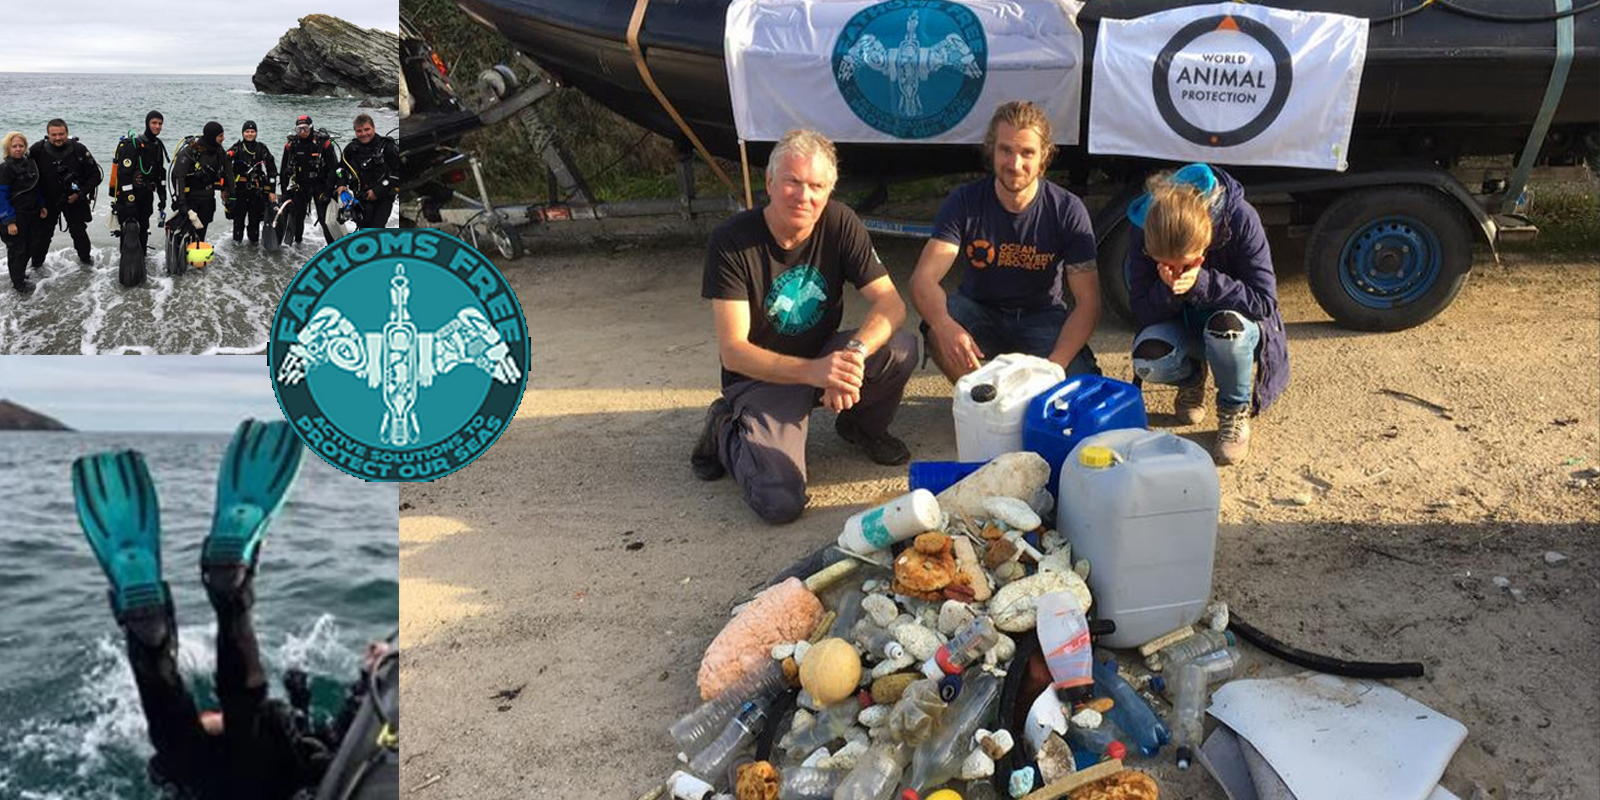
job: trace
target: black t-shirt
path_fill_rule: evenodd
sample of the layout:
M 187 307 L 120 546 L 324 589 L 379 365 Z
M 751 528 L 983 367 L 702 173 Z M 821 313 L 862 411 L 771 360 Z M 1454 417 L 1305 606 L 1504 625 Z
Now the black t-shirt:
M 1006 210 L 996 195 L 992 176 L 956 188 L 941 206 L 932 237 L 961 247 L 958 259 L 969 263 L 960 285 L 960 293 L 985 305 L 1037 311 L 1053 306 L 1071 310 L 1072 297 L 1064 276 L 1089 270 L 1095 267 L 1096 247 L 1091 219 L 1081 199 L 1052 182 L 1042 180 L 1033 201 L 1019 214 Z
M 747 300 L 751 307 L 749 341 L 759 347 L 786 355 L 804 358 L 818 357 L 827 339 L 837 332 L 843 313 L 843 286 L 847 279 L 858 289 L 887 274 L 873 247 L 868 232 L 853 211 L 839 202 L 829 201 L 809 238 L 790 250 L 780 248 L 767 227 L 761 208 L 745 211 L 729 218 L 712 233 L 701 293 L 706 299 Z M 721 381 L 724 387 L 747 377 L 723 368 Z

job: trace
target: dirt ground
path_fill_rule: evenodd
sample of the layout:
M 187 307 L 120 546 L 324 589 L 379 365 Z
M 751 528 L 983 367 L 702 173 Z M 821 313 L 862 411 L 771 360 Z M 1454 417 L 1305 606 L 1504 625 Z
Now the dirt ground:
M 477 463 L 434 484 L 407 484 L 401 491 L 403 700 L 408 719 L 402 785 L 407 798 L 635 798 L 676 768 L 668 724 L 695 706 L 698 658 L 734 605 L 796 559 L 836 538 L 843 520 L 874 498 L 904 490 L 904 469 L 873 466 L 834 437 L 828 413 L 816 412 L 809 447 L 812 505 L 796 524 L 771 529 L 747 510 L 731 482 L 701 483 L 692 478 L 686 459 L 718 380 L 708 304 L 698 298 L 703 250 L 689 246 L 569 249 L 503 265 L 525 307 L 534 345 L 532 380 L 516 421 Z M 1423 661 L 1428 675 L 1390 685 L 1465 724 L 1469 732 L 1442 782 L 1465 799 L 1478 784 L 1496 799 L 1600 796 L 1600 579 L 1600 481 L 1583 477 L 1600 462 L 1600 263 L 1547 263 L 1524 258 L 1500 267 L 1482 258 L 1462 294 L 1439 318 L 1414 330 L 1384 335 L 1349 332 L 1330 325 L 1295 268 L 1280 268 L 1282 304 L 1291 337 L 1292 383 L 1282 400 L 1258 423 L 1250 462 L 1222 470 L 1223 499 L 1214 592 L 1245 619 L 1294 645 L 1346 658 Z M 948 385 L 932 368 L 915 373 L 895 428 L 919 459 L 955 458 Z M 1092 342 L 1108 375 L 1128 379 L 1130 328 L 1108 315 Z M 1222 798 L 1203 770 L 1177 774 L 1165 753 L 1150 766 L 1168 798 Z M 879 249 L 902 289 L 919 245 L 885 239 Z M 1165 424 L 1172 391 L 1149 393 L 1152 424 Z M 1255 674 L 1291 673 L 1252 651 Z M 1205 424 L 1189 434 L 1209 446 L 1212 434 Z M 1547 550 L 1569 558 L 1547 566 Z

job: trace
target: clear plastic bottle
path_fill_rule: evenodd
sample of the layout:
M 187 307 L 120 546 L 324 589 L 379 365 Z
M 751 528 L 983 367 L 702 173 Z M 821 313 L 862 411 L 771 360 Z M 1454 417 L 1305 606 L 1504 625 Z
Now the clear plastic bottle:
M 905 655 L 904 647 L 886 630 L 864 620 L 857 625 L 855 632 L 855 641 L 876 659 L 899 659 Z
M 828 638 L 849 638 L 851 632 L 861 618 L 863 601 L 865 596 L 858 584 L 847 590 L 838 602 L 836 610 L 837 616 L 828 634 Z
M 1210 686 L 1231 676 L 1239 661 L 1238 650 L 1227 648 L 1184 661 L 1168 669 L 1172 675 L 1173 719 L 1173 741 L 1176 747 L 1176 759 L 1179 770 L 1187 770 L 1193 760 L 1194 750 L 1200 745 L 1203 735 L 1205 708 Z
M 980 672 L 966 681 L 961 693 L 947 711 L 933 735 L 918 746 L 913 756 L 906 786 L 920 794 L 957 776 L 963 760 L 972 752 L 972 734 L 993 716 L 1000 692 L 1000 683 L 992 674 Z
M 1159 671 L 1170 665 L 1175 665 L 1213 651 L 1236 645 L 1236 639 L 1230 631 L 1221 632 L 1205 629 L 1190 637 L 1163 648 L 1152 655 L 1148 663 L 1151 669 Z
M 857 697 L 853 695 L 824 709 L 816 718 L 813 725 L 800 731 L 787 733 L 780 745 L 793 757 L 802 758 L 817 748 L 843 736 L 855 723 L 861 707 Z
M 922 664 L 922 671 L 927 677 L 937 679 L 949 675 L 960 675 L 967 665 L 983 657 L 984 653 L 998 643 L 998 633 L 991 618 L 986 615 L 976 619 L 954 634 L 948 642 L 940 646 L 935 655 Z
M 728 786 L 728 768 L 738 753 L 755 740 L 766 720 L 766 701 L 747 701 L 740 710 L 717 737 L 689 763 L 689 771 L 719 788 Z
M 781 775 L 778 796 L 780 800 L 832 800 L 836 790 L 846 776 L 844 771 L 822 769 L 807 767 L 792 767 L 783 770 Z
M 858 761 L 856 766 L 837 787 L 833 795 L 833 800 L 888 800 L 892 797 L 911 754 L 911 747 L 895 742 L 885 742 L 871 747 Z
M 1097 658 L 1094 667 L 1096 693 L 1110 698 L 1115 702 L 1112 708 L 1106 715 L 1118 728 L 1138 745 L 1140 751 L 1147 756 L 1155 755 L 1161 747 L 1170 741 L 1170 733 L 1167 727 L 1144 699 L 1118 673 L 1116 660 L 1101 660 Z
M 780 694 L 785 688 L 780 662 L 768 660 L 718 696 L 707 701 L 672 725 L 669 730 L 686 758 L 697 753 L 722 730 L 746 702 L 753 700 L 767 700 Z

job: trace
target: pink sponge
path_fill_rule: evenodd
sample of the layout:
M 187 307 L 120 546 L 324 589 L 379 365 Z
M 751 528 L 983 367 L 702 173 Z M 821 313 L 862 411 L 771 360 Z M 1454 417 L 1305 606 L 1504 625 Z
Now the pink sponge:
M 761 592 L 727 624 L 708 647 L 701 663 L 697 679 L 703 701 L 711 699 L 771 658 L 770 651 L 774 645 L 808 638 L 822 617 L 823 605 L 804 585 L 800 579 L 792 577 Z

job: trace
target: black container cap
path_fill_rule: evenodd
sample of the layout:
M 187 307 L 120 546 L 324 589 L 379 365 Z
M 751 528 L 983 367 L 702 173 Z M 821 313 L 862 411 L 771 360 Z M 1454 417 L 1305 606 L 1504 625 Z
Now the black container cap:
M 971 398 L 974 402 L 981 403 L 985 403 L 993 401 L 997 396 L 997 388 L 994 384 L 984 383 L 973 387 L 970 391 Z

